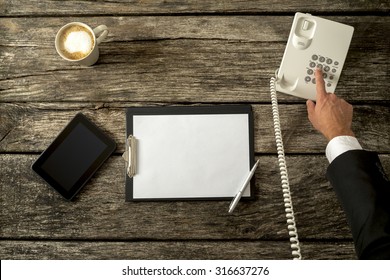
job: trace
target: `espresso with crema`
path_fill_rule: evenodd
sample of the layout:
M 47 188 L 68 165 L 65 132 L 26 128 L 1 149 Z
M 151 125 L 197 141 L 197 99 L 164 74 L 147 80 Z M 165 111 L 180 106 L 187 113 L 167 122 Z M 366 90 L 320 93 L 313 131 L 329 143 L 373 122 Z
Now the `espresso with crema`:
M 94 37 L 90 30 L 83 26 L 74 24 L 67 27 L 63 30 L 59 36 L 59 48 L 63 56 L 71 60 L 78 60 L 82 59 L 90 54 L 94 47 L 95 42 L 94 41 Z

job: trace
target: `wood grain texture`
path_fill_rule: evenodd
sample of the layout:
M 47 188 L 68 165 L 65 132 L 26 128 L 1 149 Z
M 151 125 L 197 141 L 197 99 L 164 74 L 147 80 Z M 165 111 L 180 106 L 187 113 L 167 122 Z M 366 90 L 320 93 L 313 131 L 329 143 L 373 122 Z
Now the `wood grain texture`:
M 0 259 L 291 259 L 273 133 L 269 93 L 269 79 L 280 64 L 295 11 L 307 12 L 353 26 L 355 31 L 342 76 L 336 93 L 354 104 L 354 130 L 364 148 L 379 152 L 385 171 L 390 174 L 390 127 L 389 37 L 384 35 L 390 28 L 388 0 L 355 1 L 327 0 L 319 2 L 250 0 L 215 1 L 129 0 L 74 1 L 34 0 L 0 0 Z M 125 121 L 125 108 L 132 106 L 216 105 L 225 104 L 252 104 L 255 120 L 255 151 L 261 167 L 256 172 L 255 201 L 241 201 L 233 215 L 227 215 L 228 201 L 181 201 L 125 203 L 124 198 L 124 163 L 120 156 L 124 149 Z M 334 192 L 325 177 L 328 164 L 324 154 L 326 142 L 309 124 L 304 100 L 280 94 L 279 98 L 282 127 L 297 225 L 304 259 L 356 259 L 348 222 Z M 83 112 L 117 142 L 118 150 L 101 168 L 73 202 L 67 202 L 30 170 L 31 164 L 77 112 Z M 111 32 L 100 46 L 100 58 L 97 64 L 89 68 L 68 64 L 59 57 L 54 48 L 54 36 L 61 26 L 72 21 L 82 21 L 94 27 L 105 23 Z
M 264 0 L 251 0 L 247 1 L 241 0 L 219 1 L 195 0 L 186 1 L 160 0 L 148 0 L 134 1 L 130 0 L 102 1 L 95 2 L 79 0 L 80 1 L 24 0 L 0 0 L 0 14 L 11 15 L 47 15 L 90 14 L 94 15 L 99 14 L 118 14 L 125 15 L 144 14 L 207 13 L 245 13 L 268 12 L 272 13 L 279 12 L 306 11 L 318 13 L 323 12 L 352 12 L 356 11 L 375 12 L 384 12 L 389 11 L 389 2 L 377 0 L 363 1 L 359 1 L 358 5 L 355 1 L 326 0 L 319 2 L 305 2 L 304 4 L 298 0 L 287 1 L 281 0 L 276 0 L 271 2 Z
M 2 207 L 0 212 L 1 238 L 14 239 L 69 239 L 94 240 L 196 240 L 204 239 L 231 240 L 237 239 L 254 240 L 285 240 L 287 233 L 276 156 L 260 156 L 260 165 L 256 174 L 255 201 L 242 201 L 233 215 L 227 213 L 229 201 L 173 201 L 146 203 L 140 202 L 125 203 L 124 198 L 124 163 L 121 157 L 113 156 L 104 165 L 81 192 L 73 203 L 66 201 L 32 172 L 30 166 L 39 155 L 0 154 L 1 167 L 0 172 L 0 198 Z M 351 235 L 343 212 L 331 187 L 324 176 L 327 162 L 323 156 L 287 156 L 292 194 L 300 238 L 321 240 L 350 239 Z M 390 155 L 382 155 L 381 160 L 386 171 L 390 170 Z
M 62 129 L 78 112 L 82 112 L 99 126 L 117 142 L 117 153 L 124 153 L 125 129 L 125 108 L 135 106 L 171 106 L 176 104 L 136 103 L 96 103 L 78 102 L 76 103 L 20 103 L 14 104 L 4 103 L 0 104 L 0 152 L 42 152 L 54 139 Z M 306 106 L 299 104 L 280 104 L 280 111 L 281 123 L 286 153 L 324 153 L 326 142 L 322 136 L 313 129 L 307 118 Z M 386 105 L 357 105 L 354 109 L 354 121 L 353 128 L 364 148 L 388 154 L 390 145 L 390 111 Z M 254 119 L 255 153 L 276 153 L 274 136 L 271 105 L 253 105 Z
M 238 241 L 222 241 L 218 242 L 212 241 L 198 241 L 184 242 L 180 241 L 168 242 L 127 242 L 123 241 L 113 242 L 95 242 L 65 241 L 61 242 L 53 241 L 0 241 L 0 259 L 7 259 L 105 259 L 146 259 L 157 260 L 162 259 L 166 260 L 177 259 L 191 260 L 204 259 L 244 260 L 248 259 L 253 260 L 257 259 L 261 260 L 268 259 L 292 259 L 291 255 L 289 251 L 289 243 L 281 241 L 250 241 L 246 242 Z M 302 242 L 302 252 L 305 259 L 356 259 L 352 242 L 341 242 Z
M 85 101 L 106 102 L 178 102 L 182 103 L 195 102 L 269 102 L 269 79 L 280 64 L 293 17 L 269 16 L 244 16 L 220 17 L 200 16 L 188 17 L 147 17 L 37 18 L 0 18 L 0 61 L 3 67 L 0 68 L 0 101 L 9 102 Z M 390 23 L 387 17 L 361 16 L 363 17 L 326 17 L 355 26 L 355 33 L 342 76 L 336 93 L 352 102 L 368 102 L 389 101 L 388 62 L 390 58 L 388 37 L 383 36 L 383 30 L 389 30 Z M 88 68 L 70 64 L 61 59 L 54 49 L 55 34 L 61 26 L 70 21 L 82 21 L 94 26 L 105 23 L 111 31 L 106 42 L 100 45 L 100 59 L 95 66 Z M 302 100 L 286 95 L 280 95 L 281 102 L 302 102 Z

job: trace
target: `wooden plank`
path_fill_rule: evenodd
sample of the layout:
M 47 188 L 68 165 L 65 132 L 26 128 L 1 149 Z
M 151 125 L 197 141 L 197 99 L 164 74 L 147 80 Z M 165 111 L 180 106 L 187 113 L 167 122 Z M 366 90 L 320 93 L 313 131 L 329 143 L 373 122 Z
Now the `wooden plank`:
M 217 242 L 201 241 L 197 241 L 185 242 L 181 241 L 165 242 L 127 242 L 123 241 L 115 242 L 95 242 L 65 241 L 61 242 L 53 241 L 16 241 L 4 240 L 0 242 L 0 256 L 1 260 L 8 259 L 120 259 L 148 259 L 152 260 L 159 259 L 167 260 L 174 259 L 186 260 L 205 259 L 221 259 L 228 260 L 233 259 L 237 260 L 260 259 L 292 259 L 289 246 L 287 242 L 279 241 L 251 241 L 247 242 L 235 241 L 221 241 Z M 352 242 L 335 242 L 331 243 L 311 242 L 302 242 L 301 247 L 304 259 L 356 259 Z
M 0 152 L 42 152 L 54 139 L 62 129 L 78 112 L 82 112 L 98 125 L 112 137 L 118 144 L 117 152 L 124 153 L 125 129 L 125 107 L 137 106 L 172 105 L 174 104 L 134 103 L 40 103 L 16 104 L 0 103 Z M 285 149 L 287 153 L 324 153 L 326 146 L 325 138 L 313 129 L 307 117 L 306 105 L 300 104 L 280 104 L 280 113 Z M 388 154 L 390 145 L 390 113 L 388 106 L 372 105 L 355 105 L 353 129 L 364 148 Z M 276 151 L 271 110 L 270 105 L 253 105 L 255 130 L 255 153 L 269 153 L 274 154 Z
M 135 15 L 142 14 L 156 14 L 163 13 L 167 14 L 200 13 L 250 13 L 267 12 L 271 13 L 280 12 L 284 12 L 307 11 L 315 13 L 326 12 L 355 12 L 359 11 L 374 12 L 389 12 L 389 6 L 388 2 L 379 0 L 361 1 L 352 4 L 348 1 L 334 0 L 326 0 L 319 2 L 308 1 L 302 6 L 302 2 L 298 0 L 285 1 L 281 0 L 276 0 L 271 2 L 264 0 L 254 0 L 246 1 L 242 0 L 218 1 L 197 0 L 185 1 L 162 0 L 146 1 L 133 1 L 127 0 L 105 1 L 101 1 L 94 3 L 85 0 L 71 1 L 59 1 L 41 0 L 37 1 L 25 0 L 0 0 L 0 14 L 7 15 L 47 15 L 90 14 L 94 15 L 98 14 L 102 15 L 107 14 Z
M 175 202 L 171 201 L 147 203 L 125 203 L 124 198 L 124 166 L 123 159 L 116 155 L 109 159 L 81 192 L 73 203 L 66 201 L 50 188 L 30 170 L 30 166 L 39 155 L 9 154 L 0 154 L 0 199 L 1 203 L 0 222 L 1 226 L 0 239 L 62 239 L 97 240 L 194 240 L 204 239 L 229 240 L 241 239 L 250 240 L 286 240 L 287 232 L 276 156 L 260 156 L 260 165 L 256 174 L 255 201 L 242 201 L 235 212 L 230 216 L 227 211 L 230 201 L 189 201 Z M 345 216 L 329 183 L 325 180 L 326 160 L 323 156 L 287 156 L 291 183 L 291 188 L 299 235 L 303 239 L 331 240 L 340 239 L 352 239 Z M 390 155 L 382 155 L 381 159 L 386 171 L 390 171 Z
M 0 101 L 7 102 L 87 101 L 104 102 L 229 102 L 269 102 L 269 79 L 280 64 L 293 17 L 278 16 L 184 17 L 130 17 L 56 18 L 0 18 Z M 382 33 L 390 28 L 388 17 L 358 16 L 360 17 L 327 17 L 354 26 L 355 32 L 343 74 L 337 89 L 337 94 L 353 102 L 389 101 L 388 61 L 390 57 L 387 38 Z M 84 21 L 93 26 L 105 23 L 111 31 L 106 42 L 100 45 L 101 56 L 99 61 L 95 66 L 88 68 L 68 64 L 57 55 L 53 43 L 56 32 L 64 23 L 77 20 Z M 283 102 L 303 102 L 303 100 L 281 94 L 279 99 Z

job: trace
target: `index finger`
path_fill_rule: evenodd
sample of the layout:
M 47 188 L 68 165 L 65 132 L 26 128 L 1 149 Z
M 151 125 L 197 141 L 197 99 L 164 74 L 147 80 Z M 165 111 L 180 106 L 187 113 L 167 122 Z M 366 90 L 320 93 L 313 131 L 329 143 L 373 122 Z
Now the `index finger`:
M 316 86 L 316 98 L 317 100 L 322 98 L 326 96 L 327 94 L 325 87 L 325 83 L 323 78 L 321 69 L 319 69 L 317 68 L 315 72 Z

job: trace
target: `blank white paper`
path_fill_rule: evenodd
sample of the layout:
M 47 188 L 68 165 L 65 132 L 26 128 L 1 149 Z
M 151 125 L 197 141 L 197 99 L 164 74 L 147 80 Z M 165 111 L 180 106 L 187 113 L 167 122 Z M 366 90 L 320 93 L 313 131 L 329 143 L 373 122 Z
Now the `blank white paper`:
M 221 114 L 199 115 L 133 115 L 133 134 L 137 140 L 137 173 L 133 178 L 133 199 L 199 198 L 232 197 L 238 192 L 250 169 L 249 125 L 248 114 Z M 245 191 L 244 196 L 250 196 L 250 185 Z

